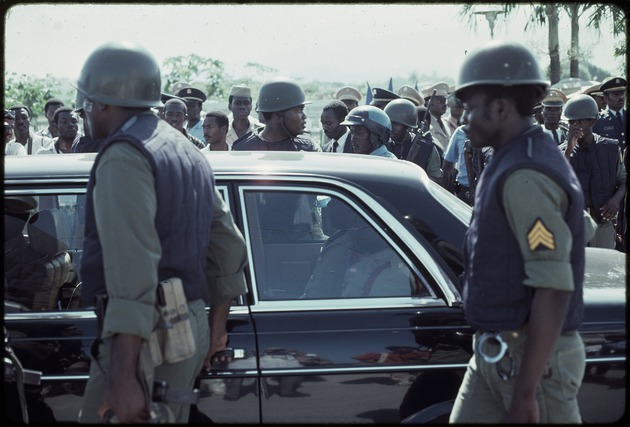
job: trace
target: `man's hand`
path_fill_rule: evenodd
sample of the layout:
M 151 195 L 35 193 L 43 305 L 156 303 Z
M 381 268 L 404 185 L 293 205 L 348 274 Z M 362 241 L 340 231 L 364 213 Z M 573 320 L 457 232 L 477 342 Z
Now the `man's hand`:
M 227 349 L 228 337 L 227 333 L 225 331 L 224 333 L 215 338 L 216 334 L 213 334 L 209 350 L 206 356 L 204 363 L 204 367 L 207 372 L 211 370 L 212 363 L 226 363 L 231 362 L 232 358 L 228 356 L 216 356 L 216 354 L 223 351 Z
M 569 131 L 567 137 L 568 138 L 567 145 L 565 152 L 565 157 L 569 158 L 572 154 L 577 144 L 578 140 L 583 137 L 583 130 L 579 127 L 570 124 Z
M 607 221 L 614 219 L 617 215 L 619 210 L 620 201 L 615 197 L 610 198 L 600 209 L 602 220 Z
M 514 395 L 506 418 L 505 422 L 509 424 L 524 423 L 540 423 L 539 407 L 535 395 L 519 396 Z
M 106 414 L 110 411 L 115 415 L 119 423 L 147 423 L 150 416 L 145 393 L 135 375 L 130 377 L 124 378 L 111 379 L 99 406 L 97 413 L 100 418 L 105 421 Z
M 146 393 L 138 379 L 138 362 L 142 339 L 138 336 L 127 334 L 117 334 L 112 338 L 111 347 L 111 353 L 109 365 L 109 374 L 108 385 L 97 411 L 98 416 L 102 419 L 111 411 L 116 417 L 119 423 L 146 423 L 150 416 Z

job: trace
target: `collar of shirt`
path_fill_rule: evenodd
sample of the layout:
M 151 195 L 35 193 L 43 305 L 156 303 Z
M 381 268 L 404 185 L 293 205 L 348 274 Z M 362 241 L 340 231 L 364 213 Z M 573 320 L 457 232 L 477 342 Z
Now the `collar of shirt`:
M 339 139 L 335 140 L 334 139 L 330 141 L 331 147 L 334 142 L 337 141 L 339 145 L 338 144 L 337 152 L 343 153 L 345 144 L 346 141 L 350 132 L 349 128 L 347 128 L 346 131 Z

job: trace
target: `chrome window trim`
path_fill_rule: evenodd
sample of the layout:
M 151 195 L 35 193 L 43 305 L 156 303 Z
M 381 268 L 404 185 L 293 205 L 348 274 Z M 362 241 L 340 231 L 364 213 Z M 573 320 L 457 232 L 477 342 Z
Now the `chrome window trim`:
M 5 186 L 4 196 L 19 195 L 62 195 L 73 194 L 82 195 L 86 193 L 86 188 L 80 187 L 82 188 L 39 188 L 35 189 L 29 188 L 13 188 L 7 189 Z
M 376 298 L 344 298 L 335 299 L 273 300 L 257 301 L 256 304 L 251 306 L 251 313 L 281 312 L 306 311 L 358 310 L 375 309 L 415 309 L 429 307 L 445 307 L 443 299 L 432 297 L 378 297 Z M 291 303 L 289 307 L 287 303 Z
M 415 255 L 416 259 L 422 263 L 446 297 L 446 305 L 451 306 L 461 301 L 460 296 L 454 293 L 446 279 L 447 275 L 422 245 L 385 209 L 368 194 L 359 188 L 341 181 L 321 177 L 279 176 L 265 176 L 265 181 L 281 181 L 283 185 L 271 185 L 267 183 L 255 184 L 241 184 L 238 188 L 238 195 L 244 223 L 249 259 L 253 261 L 252 245 L 247 214 L 245 210 L 245 191 L 281 191 L 285 190 L 294 192 L 298 190 L 318 194 L 326 194 L 341 198 L 359 211 L 362 215 L 387 242 L 396 249 L 396 253 L 406 261 L 414 273 L 424 281 L 424 285 L 435 298 L 433 287 L 426 283 L 425 275 L 420 273 L 414 264 L 405 253 L 401 253 L 390 237 L 382 231 L 372 218 L 365 216 L 361 209 L 357 209 L 358 205 L 339 191 L 340 187 L 366 203 L 372 211 L 388 225 L 391 229 L 411 250 Z M 253 308 L 259 304 L 263 305 L 271 301 L 259 301 L 257 290 L 258 286 L 255 276 L 253 262 L 248 266 L 252 280 L 253 297 L 255 304 Z M 330 188 L 314 188 L 319 184 Z M 376 298 L 364 298 L 363 301 L 372 301 Z M 326 308 L 326 304 L 321 304 L 321 308 Z M 405 297 L 408 301 L 414 297 Z M 300 185 L 299 190 L 295 185 Z

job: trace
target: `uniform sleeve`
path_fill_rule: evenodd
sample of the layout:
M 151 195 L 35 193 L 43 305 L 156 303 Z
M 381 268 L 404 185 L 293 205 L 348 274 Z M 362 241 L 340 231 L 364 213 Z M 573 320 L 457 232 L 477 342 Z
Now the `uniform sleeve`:
M 444 155 L 444 160 L 454 164 L 458 163 L 459 157 L 459 139 L 463 136 L 459 133 L 464 131 L 460 129 L 462 128 L 457 128 L 453 134 L 450 139 Z
M 234 298 L 246 293 L 247 289 L 244 274 L 244 269 L 247 263 L 247 252 L 244 238 L 234 222 L 231 214 L 219 191 L 215 188 L 213 219 L 211 224 L 210 241 L 207 255 L 206 272 L 206 279 L 210 297 L 209 305 L 213 306 L 222 304 L 230 301 Z
M 441 161 L 439 153 L 434 145 L 433 145 L 431 154 L 428 161 L 427 168 L 427 175 L 431 178 L 438 182 L 442 179 L 443 175 L 443 171 L 441 168 Z
M 524 284 L 533 287 L 550 288 L 559 290 L 572 291 L 574 287 L 572 268 L 570 258 L 573 237 L 569 227 L 564 218 L 569 206 L 567 193 L 548 176 L 530 169 L 521 169 L 511 174 L 506 180 L 502 191 L 503 203 L 507 219 L 518 242 L 525 263 L 524 268 L 526 276 Z
M 103 338 L 118 333 L 126 333 L 140 336 L 144 339 L 149 339 L 156 320 L 155 299 L 158 276 L 158 264 L 161 257 L 161 245 L 154 224 L 157 208 L 154 179 L 150 165 L 141 153 L 128 143 L 115 143 L 103 153 L 96 170 L 96 182 L 93 195 L 96 225 L 103 251 L 104 274 L 109 298 L 103 333 Z

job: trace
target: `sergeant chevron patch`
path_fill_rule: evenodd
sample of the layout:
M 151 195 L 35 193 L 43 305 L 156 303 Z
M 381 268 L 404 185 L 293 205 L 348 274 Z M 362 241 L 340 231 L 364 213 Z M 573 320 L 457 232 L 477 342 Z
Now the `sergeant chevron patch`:
M 532 251 L 549 250 L 555 250 L 555 239 L 553 233 L 551 233 L 540 218 L 537 218 L 533 225 L 528 232 L 527 236 L 530 250 Z

